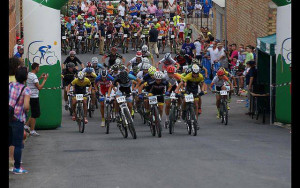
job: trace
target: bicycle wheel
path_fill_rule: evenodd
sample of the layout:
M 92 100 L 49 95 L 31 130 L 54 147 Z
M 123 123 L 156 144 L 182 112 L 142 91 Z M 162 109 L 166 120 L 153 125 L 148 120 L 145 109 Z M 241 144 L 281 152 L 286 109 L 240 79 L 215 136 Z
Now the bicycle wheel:
M 154 118 L 152 114 L 150 116 L 150 120 L 148 122 L 152 136 L 155 136 L 156 135 L 156 131 L 155 126 L 153 120 Z
M 111 106 L 109 105 L 107 105 L 105 111 L 105 126 L 106 130 L 105 133 L 108 134 L 109 134 L 109 126 L 111 119 L 110 120 L 111 112 Z
M 118 123 L 119 125 L 118 126 L 123 137 L 126 138 L 128 137 L 128 134 L 127 127 L 123 126 L 125 125 L 125 122 L 121 114 L 119 114 L 119 117 L 123 119 L 122 120 L 121 122 L 123 123 L 120 123 L 122 124 Z
M 159 114 L 157 107 L 156 105 L 154 108 L 154 113 L 155 119 L 154 124 L 155 122 L 155 127 L 158 137 L 161 137 L 162 128 L 160 123 Z
M 224 109 L 224 116 L 223 114 L 224 118 L 224 124 L 227 125 L 228 123 L 228 112 L 227 105 L 225 102 Z
M 79 121 L 79 132 L 82 133 L 83 133 L 85 128 L 84 115 L 83 105 L 81 104 L 80 103 L 81 106 L 78 111 L 79 118 L 78 116 L 79 120 L 78 123 Z
M 186 112 L 186 121 L 188 134 L 191 135 L 191 115 L 189 107 L 188 110 Z
M 169 134 L 173 134 L 174 132 L 174 127 L 176 119 L 175 115 L 176 111 L 176 107 L 173 105 L 172 105 L 170 113 L 169 122 L 170 120 L 169 129 Z
M 225 102 L 221 101 L 220 108 L 220 113 L 221 123 L 224 123 L 224 103 Z
M 191 131 L 192 135 L 195 136 L 197 135 L 197 125 L 196 121 L 195 114 L 194 106 L 192 105 L 189 106 L 190 110 L 190 115 L 191 119 L 190 123 Z
M 128 127 L 129 131 L 131 134 L 133 138 L 134 139 L 136 139 L 137 138 L 136 133 L 134 126 L 133 121 L 131 118 L 131 116 L 129 112 L 129 109 L 127 108 L 125 108 L 124 111 L 125 116 L 128 122 Z

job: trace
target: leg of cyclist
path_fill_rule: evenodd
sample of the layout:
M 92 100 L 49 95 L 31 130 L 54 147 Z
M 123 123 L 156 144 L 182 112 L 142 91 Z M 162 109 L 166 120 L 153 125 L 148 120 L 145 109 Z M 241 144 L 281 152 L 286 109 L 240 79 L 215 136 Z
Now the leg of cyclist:
M 166 117 L 165 124 L 165 128 L 168 128 L 169 122 L 169 115 L 171 103 L 171 99 L 170 98 L 166 98 L 165 101 L 166 106 L 165 107 L 165 113 Z
M 75 113 L 76 107 L 76 100 L 74 96 L 72 99 L 72 109 L 73 113 L 72 120 L 75 121 L 76 119 L 76 111 Z
M 92 108 L 90 109 L 94 110 L 95 108 L 96 100 L 96 96 L 95 89 L 92 89 L 91 94 L 92 107 L 91 105 Z

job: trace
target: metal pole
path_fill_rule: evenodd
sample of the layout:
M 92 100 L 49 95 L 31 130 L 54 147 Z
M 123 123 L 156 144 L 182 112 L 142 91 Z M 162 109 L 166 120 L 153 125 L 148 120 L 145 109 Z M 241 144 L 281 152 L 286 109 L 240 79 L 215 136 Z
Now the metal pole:
M 226 44 L 225 49 L 228 50 L 227 47 L 227 11 L 226 0 L 225 1 L 225 9 L 224 7 L 225 11 L 224 15 L 225 19 L 225 46 Z
M 273 112 L 272 105 L 273 91 L 272 93 L 273 89 L 272 74 L 272 55 L 270 55 L 270 125 L 274 124 L 273 123 L 272 118 L 273 120 Z

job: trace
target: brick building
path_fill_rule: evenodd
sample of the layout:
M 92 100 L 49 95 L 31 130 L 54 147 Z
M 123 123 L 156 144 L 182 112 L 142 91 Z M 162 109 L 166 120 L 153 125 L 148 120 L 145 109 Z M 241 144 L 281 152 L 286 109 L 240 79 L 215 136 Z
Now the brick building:
M 10 30 L 9 35 L 9 57 L 12 57 L 13 55 L 13 49 L 16 43 L 16 30 L 12 28 L 14 28 L 16 24 L 16 4 L 14 0 L 10 0 L 12 1 L 9 1 L 9 32 Z
M 251 45 L 256 46 L 256 40 L 258 37 L 262 37 L 276 33 L 276 5 L 272 1 L 268 0 L 254 0 L 250 1 L 232 0 L 226 0 L 226 6 L 224 0 L 224 6 L 220 5 L 219 1 L 214 1 L 213 8 L 213 14 L 215 18 L 213 21 L 213 26 L 212 33 L 217 39 L 224 40 L 226 32 L 225 31 L 225 10 L 227 15 L 227 39 L 229 44 L 234 43 L 238 44 Z

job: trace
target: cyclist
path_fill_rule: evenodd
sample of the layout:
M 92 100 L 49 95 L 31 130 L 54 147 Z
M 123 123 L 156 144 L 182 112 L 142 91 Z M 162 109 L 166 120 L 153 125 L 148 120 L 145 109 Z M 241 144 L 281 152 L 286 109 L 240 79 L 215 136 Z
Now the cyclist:
M 129 73 L 125 71 L 121 71 L 119 75 L 114 79 L 113 83 L 109 88 L 109 90 L 107 96 L 107 101 L 111 100 L 110 97 L 113 86 L 114 87 L 120 86 L 118 87 L 118 91 L 116 92 L 116 96 L 121 96 L 124 94 L 126 97 L 127 104 L 130 112 L 132 112 L 132 101 L 131 88 L 132 84 L 136 84 L 136 82 L 140 80 L 131 74 L 127 74 Z M 119 110 L 115 100 L 115 109 L 117 116 L 119 111 Z M 116 116 L 117 120 L 119 120 L 119 117 L 117 117 Z M 135 91 L 138 88 L 134 88 Z
M 148 87 L 149 91 L 149 92 L 148 96 L 157 95 L 158 107 L 160 116 L 161 118 L 163 114 L 164 100 L 164 93 L 167 97 L 170 93 L 171 88 L 172 90 L 172 85 L 167 81 L 163 79 L 164 75 L 164 73 L 160 71 L 156 71 L 153 76 L 154 77 L 154 81 L 152 80 L 147 81 L 139 87 L 138 95 L 139 93 L 139 99 L 142 100 L 143 98 L 142 90 L 144 87 Z M 148 105 L 145 106 L 147 112 L 151 111 L 150 110 Z M 166 93 L 165 91 L 166 89 Z
M 142 63 L 142 52 L 141 51 L 137 51 L 136 55 L 137 56 L 133 58 L 128 62 L 126 67 L 127 67 L 131 66 L 131 70 L 134 69 L 132 68 L 138 65 L 138 64 Z
M 170 93 L 175 91 L 177 87 L 178 83 L 180 83 L 181 79 L 181 75 L 176 73 L 176 68 L 173 66 L 168 66 L 167 69 L 167 73 L 165 73 L 164 78 L 166 81 L 170 83 L 172 87 L 170 91 Z M 165 128 L 168 128 L 169 124 L 169 115 L 171 103 L 170 98 L 171 97 L 167 96 L 165 98 L 166 105 L 165 109 L 166 119 L 165 124 Z M 181 100 L 179 97 L 178 103 L 179 107 L 181 104 Z
M 118 53 L 117 54 L 117 49 L 116 47 L 112 47 L 111 49 L 111 53 L 110 51 L 109 53 L 104 55 L 102 58 L 102 60 L 104 67 L 106 67 L 110 68 L 111 66 L 115 64 L 116 59 L 118 58 L 122 59 L 123 63 L 124 64 L 125 64 L 125 60 L 123 56 Z M 105 64 L 105 59 L 108 58 L 109 58 L 108 63 L 108 65 Z
M 108 25 L 106 29 L 106 48 L 108 52 L 110 47 L 110 46 L 112 43 L 114 34 L 116 33 L 116 29 L 114 27 L 113 23 L 109 22 L 111 23 L 108 23 Z
M 100 72 L 99 77 L 98 75 L 95 81 L 95 85 L 97 97 L 99 99 L 100 105 L 100 111 L 102 119 L 101 124 L 102 127 L 106 126 L 105 125 L 104 109 L 104 105 L 105 97 L 108 92 L 109 88 L 112 84 L 112 81 L 114 81 L 114 78 L 109 74 L 107 70 L 103 69 Z
M 166 53 L 163 59 L 161 59 L 158 63 L 156 67 L 158 68 L 159 64 L 163 63 L 162 69 L 163 71 L 167 69 L 168 66 L 173 65 L 177 62 L 172 58 L 170 53 Z
M 159 31 L 159 36 L 163 37 L 162 38 L 162 53 L 164 53 L 165 46 L 167 33 L 167 28 L 165 26 L 165 22 L 163 21 L 160 22 L 160 26 L 157 30 Z
M 146 45 L 148 44 L 149 40 L 149 36 L 150 26 L 147 20 L 146 19 L 144 23 L 142 27 L 141 25 L 139 32 L 138 30 L 138 36 L 140 36 L 141 36 L 140 33 L 143 35 L 145 35 L 145 39 Z M 140 41 L 141 41 L 141 37 L 140 37 Z
M 126 44 L 125 42 L 126 49 L 126 53 L 128 53 L 128 47 L 130 36 L 130 27 L 129 22 L 127 19 L 123 22 L 125 23 L 122 23 L 122 29 L 121 27 L 122 32 L 124 35 L 122 37 L 122 44 L 123 42 L 125 33 L 127 35 Z
M 169 39 L 170 44 L 169 44 L 171 52 L 173 51 L 173 44 L 170 43 L 172 42 L 170 41 L 175 40 L 176 44 L 177 42 L 177 30 L 175 26 L 174 27 L 174 22 L 170 22 L 170 24 L 167 29 L 168 33 Z M 176 46 L 175 47 L 176 49 Z
M 92 88 L 91 83 L 89 79 L 85 77 L 85 74 L 81 71 L 80 71 L 77 76 L 78 77 L 74 79 L 69 86 L 68 85 L 67 91 L 69 94 L 71 84 L 73 87 L 74 85 L 74 94 L 86 94 L 86 87 L 90 87 L 89 88 L 88 90 L 90 94 Z M 87 116 L 87 99 L 85 96 L 83 101 L 84 111 L 84 119 L 86 125 L 88 123 Z M 76 114 L 75 110 L 76 106 L 76 99 L 74 96 L 72 99 L 72 109 L 73 113 L 72 120 L 75 121 L 76 119 Z
M 79 23 L 79 25 L 77 29 L 76 38 L 76 44 L 79 42 L 78 37 L 79 36 L 83 37 L 82 38 L 82 40 L 80 41 L 85 41 L 86 36 L 85 38 L 86 35 L 87 37 L 87 31 L 83 23 Z M 84 42 L 81 42 L 81 45 L 82 52 L 83 54 L 84 46 Z
M 115 43 L 113 44 L 119 44 L 120 47 L 121 45 L 121 40 L 118 39 L 121 39 L 123 35 L 124 34 L 120 31 L 122 31 L 121 29 L 122 25 L 121 20 L 122 22 L 121 18 L 117 18 L 114 26 L 116 30 L 114 38 L 115 38 Z M 119 35 L 119 33 L 122 34 L 122 35 Z
M 180 51 L 177 51 L 177 53 L 174 59 L 175 60 L 176 60 L 179 65 L 180 65 L 178 70 L 181 74 L 183 71 L 183 66 L 186 66 L 187 65 L 186 56 L 185 57 L 186 52 L 185 49 L 181 49 Z
M 148 73 L 148 69 L 152 66 L 149 64 L 149 60 L 147 59 L 143 60 L 143 63 L 142 63 L 137 66 L 139 70 L 142 70 L 138 72 L 136 76 L 137 78 L 141 79 Z M 148 60 L 148 64 L 147 62 Z
M 191 69 L 191 72 L 187 74 L 188 75 L 182 77 L 182 80 L 176 89 L 176 93 L 179 93 L 179 90 L 184 83 L 186 89 L 186 93 L 196 95 L 198 96 L 194 99 L 195 101 L 195 112 L 199 111 L 198 110 L 198 100 L 202 100 L 201 99 L 197 97 L 200 95 L 203 95 L 203 86 L 204 78 L 202 74 L 200 73 L 200 69 L 198 65 L 194 64 Z M 186 107 L 185 100 L 183 101 L 182 112 L 182 119 L 185 120 L 186 114 Z M 198 115 L 196 115 L 196 119 L 198 122 Z M 199 87 L 197 86 L 200 86 L 200 93 L 199 91 Z
M 67 91 L 67 86 L 75 79 L 75 75 L 76 76 L 78 71 L 77 70 L 74 63 L 71 62 L 66 65 L 67 68 L 63 69 L 62 71 L 62 75 L 61 75 L 63 80 L 64 96 L 65 105 L 65 109 L 68 110 L 68 106 L 69 104 L 68 105 L 69 100 L 68 102 Z
M 154 65 L 154 60 L 153 56 L 149 50 L 148 52 L 148 46 L 147 45 L 143 45 L 142 48 L 142 57 L 144 58 L 148 58 L 149 62 L 151 59 L 151 64 Z
M 87 36 L 86 34 L 87 40 L 87 48 L 90 53 L 91 45 L 91 40 L 93 32 L 92 33 L 93 28 L 94 28 L 92 24 L 92 20 L 91 18 L 87 18 L 87 19 L 84 25 L 86 29 L 87 33 L 86 32 Z
M 84 68 L 84 64 L 75 56 L 76 54 L 76 52 L 74 51 L 70 51 L 69 54 L 69 56 L 67 57 L 62 65 L 62 69 L 63 69 L 66 67 L 64 66 L 71 62 L 75 64 L 76 69 L 79 70 L 78 68 L 78 64 L 82 67 L 80 68 Z
M 103 69 L 104 67 L 102 64 L 98 63 L 98 58 L 97 57 L 93 57 L 91 61 L 92 63 L 92 67 L 94 70 L 96 75 L 100 74 L 99 73 L 99 69 Z
M 215 90 L 217 91 L 226 90 L 225 83 L 228 83 L 230 85 L 230 89 L 231 91 L 233 90 L 233 86 L 229 79 L 225 74 L 224 70 L 221 69 L 217 71 L 217 74 L 213 79 L 209 88 L 210 91 L 212 91 L 212 86 L 215 85 Z M 220 95 L 216 95 L 216 100 L 217 114 L 217 118 L 220 118 L 220 103 L 221 97 Z M 226 97 L 227 99 L 227 96 Z
M 89 79 L 91 83 L 92 87 L 91 98 L 92 101 L 91 110 L 94 110 L 95 108 L 96 99 L 95 90 L 95 80 L 97 76 L 95 73 L 94 68 L 93 70 L 92 65 L 89 61 L 87 64 L 87 65 L 88 66 L 81 71 L 85 73 L 85 77 Z

